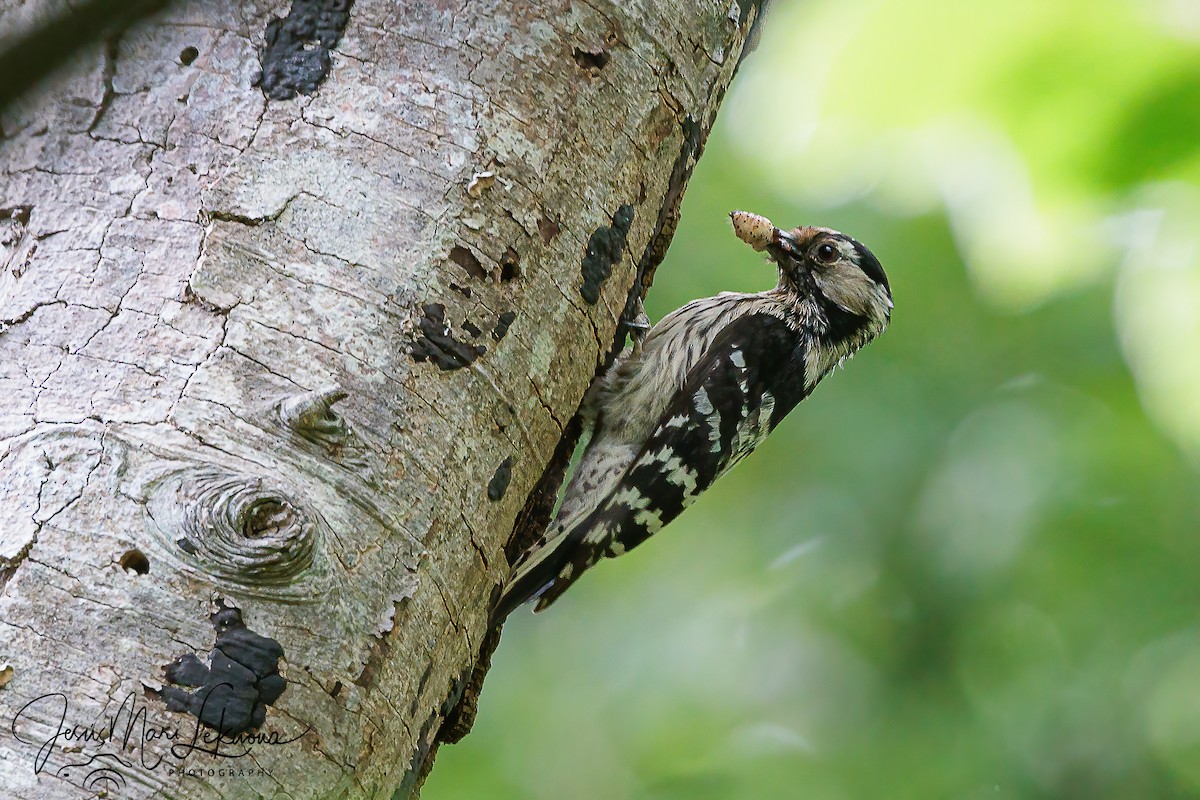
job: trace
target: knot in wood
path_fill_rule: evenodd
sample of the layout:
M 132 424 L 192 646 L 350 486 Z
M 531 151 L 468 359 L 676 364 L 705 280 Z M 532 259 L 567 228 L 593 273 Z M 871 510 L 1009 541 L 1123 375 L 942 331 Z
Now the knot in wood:
M 337 385 L 331 385 L 314 391 L 308 392 L 284 399 L 277 404 L 276 408 L 280 421 L 288 428 L 305 438 L 323 444 L 332 444 L 342 442 L 348 438 L 350 431 L 345 419 L 333 409 L 334 404 L 344 399 L 349 395 Z
M 314 564 L 318 526 L 313 515 L 282 491 L 266 488 L 261 480 L 233 473 L 220 473 L 210 468 L 192 471 L 179 483 L 176 496 L 180 514 L 177 526 L 182 535 L 175 543 L 207 572 L 231 582 L 259 587 L 291 584 Z
M 278 535 L 296 523 L 296 517 L 292 508 L 276 498 L 263 498 L 253 502 L 243 515 L 240 527 L 245 538 L 258 538 L 264 536 Z

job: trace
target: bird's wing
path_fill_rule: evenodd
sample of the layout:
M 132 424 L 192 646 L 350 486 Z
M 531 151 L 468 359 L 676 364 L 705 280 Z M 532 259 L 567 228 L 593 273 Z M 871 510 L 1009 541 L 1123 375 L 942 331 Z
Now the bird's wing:
M 760 312 L 733 320 L 714 340 L 706 353 L 689 372 L 687 379 L 620 480 L 596 508 L 547 545 L 546 552 L 534 553 L 517 567 L 504 592 L 494 616 L 499 619 L 526 600 L 539 596 L 538 611 L 550 604 L 586 569 L 603 557 L 618 555 L 636 546 L 673 519 L 726 470 L 754 449 L 787 412 L 805 396 L 803 348 L 795 332 L 777 317 Z

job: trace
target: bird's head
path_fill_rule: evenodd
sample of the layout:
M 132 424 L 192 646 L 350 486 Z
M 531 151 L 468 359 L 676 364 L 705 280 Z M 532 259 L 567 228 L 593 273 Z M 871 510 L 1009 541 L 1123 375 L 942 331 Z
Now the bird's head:
M 868 341 L 884 329 L 888 323 L 893 305 L 889 283 L 880 263 L 867 247 L 849 236 L 827 228 L 804 226 L 785 231 L 775 227 L 766 218 L 744 212 L 733 212 L 731 216 L 737 236 L 757 250 L 765 252 L 779 267 L 780 279 L 777 291 L 787 294 L 819 316 L 816 327 L 824 328 L 822 338 L 857 340 L 856 346 Z

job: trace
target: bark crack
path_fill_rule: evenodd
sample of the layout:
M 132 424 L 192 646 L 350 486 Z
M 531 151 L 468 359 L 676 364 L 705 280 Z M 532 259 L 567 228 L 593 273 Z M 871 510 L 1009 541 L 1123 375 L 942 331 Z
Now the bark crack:
M 565 427 L 565 423 L 561 421 L 555 413 L 553 407 L 545 401 L 537 384 L 533 379 L 527 376 L 528 379 L 535 396 L 541 406 L 547 413 L 558 429 L 561 437 Z
M 23 313 L 15 317 L 0 319 L 0 336 L 13 327 L 29 320 L 38 311 L 43 308 L 54 306 L 67 306 L 67 302 L 56 300 L 53 300 L 36 303 Z
M 91 134 L 99 125 L 115 96 L 113 85 L 119 53 L 119 43 L 124 31 L 118 31 L 104 40 L 102 75 L 103 93 L 100 101 L 96 107 L 94 115 L 90 123 L 86 129 L 86 133 Z

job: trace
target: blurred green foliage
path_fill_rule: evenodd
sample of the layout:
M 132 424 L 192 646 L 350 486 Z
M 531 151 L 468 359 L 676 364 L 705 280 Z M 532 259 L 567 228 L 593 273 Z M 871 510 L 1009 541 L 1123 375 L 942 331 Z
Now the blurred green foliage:
M 545 615 L 514 614 L 488 677 L 474 733 L 439 755 L 424 798 L 668 799 L 765 798 L 1200 798 L 1200 503 L 1196 491 L 1200 453 L 1200 7 L 1194 0 L 1016 1 L 999 6 L 934 0 L 777 3 L 760 49 L 744 66 L 686 196 L 682 225 L 647 303 L 653 319 L 696 296 L 770 286 L 773 270 L 731 235 L 724 215 L 734 207 L 765 213 L 782 226 L 824 223 L 866 241 L 888 269 L 897 303 L 892 327 L 798 408 L 764 446 L 665 531 L 625 558 L 601 564 Z

